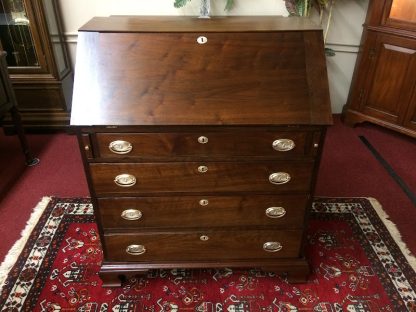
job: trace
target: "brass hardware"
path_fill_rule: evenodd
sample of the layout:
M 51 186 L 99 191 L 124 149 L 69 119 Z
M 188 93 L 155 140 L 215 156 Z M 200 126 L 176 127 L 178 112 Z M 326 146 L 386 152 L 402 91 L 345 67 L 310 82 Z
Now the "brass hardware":
M 204 166 L 199 166 L 198 168 L 198 172 L 203 173 L 207 172 L 208 171 L 208 167 L 203 165 Z
M 142 215 L 142 213 L 140 210 L 134 209 L 126 209 L 121 213 L 121 217 L 126 220 L 131 221 L 137 220 L 141 219 Z
M 134 256 L 141 255 L 145 253 L 146 251 L 145 246 L 141 245 L 129 245 L 126 249 L 126 253 L 127 253 Z
M 110 143 L 109 146 L 110 151 L 116 154 L 126 154 L 130 153 L 133 147 L 131 143 L 127 141 L 119 140 L 117 140 Z
M 275 140 L 272 145 L 274 150 L 284 152 L 286 151 L 289 151 L 295 148 L 296 145 L 295 144 L 293 140 L 289 139 L 277 139 L 279 140 Z
M 282 250 L 283 247 L 280 242 L 267 242 L 263 244 L 263 249 L 267 252 L 277 252 L 281 250 Z
M 270 207 L 266 209 L 265 213 L 267 217 L 272 218 L 281 218 L 286 214 L 286 210 L 282 207 Z
M 277 185 L 284 184 L 288 183 L 291 179 L 291 177 L 288 173 L 284 172 L 276 172 L 278 173 L 274 173 L 269 176 L 269 182 Z
M 200 136 L 198 139 L 198 142 L 202 144 L 204 144 L 208 143 L 208 138 L 204 136 Z
M 314 148 L 318 148 L 319 146 L 319 144 L 318 143 L 314 143 L 313 147 L 314 145 Z
M 207 43 L 208 40 L 207 37 L 203 36 L 199 36 L 197 39 L 197 43 L 199 44 L 203 44 Z
M 210 202 L 206 199 L 201 199 L 199 202 L 200 205 L 203 206 L 207 206 L 209 203 Z
M 209 236 L 205 235 L 201 235 L 203 236 L 200 236 L 200 240 L 203 241 L 208 241 L 209 240 Z
M 85 145 L 84 149 L 87 151 L 89 151 L 90 147 L 87 145 Z
M 118 186 L 125 187 L 130 187 L 136 184 L 137 180 L 136 179 L 133 175 L 127 174 L 120 174 L 115 177 L 114 181 Z

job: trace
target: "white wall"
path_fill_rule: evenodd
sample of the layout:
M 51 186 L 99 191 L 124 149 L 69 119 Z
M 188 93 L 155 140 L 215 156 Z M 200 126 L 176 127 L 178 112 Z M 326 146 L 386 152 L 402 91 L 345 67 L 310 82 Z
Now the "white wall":
M 333 49 L 337 52 L 336 56 L 327 59 L 329 81 L 332 106 L 334 113 L 340 113 L 347 98 L 352 75 L 357 55 L 364 20 L 369 0 L 337 0 L 333 13 L 333 21 L 327 39 L 327 46 Z M 71 59 L 74 65 L 77 39 L 77 30 L 92 17 L 97 16 L 120 15 L 199 15 L 198 0 L 192 0 L 190 4 L 178 10 L 173 7 L 173 0 L 69 0 L 59 0 L 63 18 L 65 36 L 69 46 Z M 236 5 L 232 11 L 228 13 L 223 11 L 225 0 L 213 0 L 212 5 L 212 15 L 288 15 L 283 0 L 235 0 Z

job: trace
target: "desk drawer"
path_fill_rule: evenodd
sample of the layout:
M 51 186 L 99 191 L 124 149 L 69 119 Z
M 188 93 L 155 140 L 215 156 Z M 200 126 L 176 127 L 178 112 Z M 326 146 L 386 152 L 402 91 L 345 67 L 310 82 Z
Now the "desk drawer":
M 286 229 L 303 227 L 305 210 L 309 195 L 294 195 L 268 196 L 254 195 L 252 196 L 204 196 L 160 197 L 114 198 L 98 198 L 98 204 L 103 227 L 108 229 L 125 228 L 133 229 L 154 228 L 223 227 L 232 226 L 275 226 Z
M 90 164 L 91 176 L 96 194 L 102 196 L 109 194 L 131 194 L 185 192 L 200 192 L 204 193 L 215 192 L 271 192 L 296 191 L 307 192 L 310 187 L 312 172 L 313 162 L 283 162 L 275 161 L 273 162 L 191 162 L 185 163 L 181 162 L 175 163 L 94 163 Z M 277 184 L 272 183 L 269 179 L 272 179 Z
M 201 231 L 195 232 L 155 233 L 147 234 L 104 234 L 104 240 L 107 261 L 137 262 L 146 261 L 171 261 L 216 260 L 249 259 L 257 259 L 298 257 L 301 243 L 302 231 L 270 231 L 266 230 L 236 231 Z M 266 252 L 264 248 L 271 250 Z
M 217 132 L 205 132 L 207 131 L 180 133 L 99 133 L 96 135 L 100 157 L 121 159 L 126 158 L 156 158 L 176 156 L 201 157 L 205 156 L 209 157 L 232 156 L 267 156 L 275 158 L 297 157 L 305 155 L 309 153 L 310 145 L 306 146 L 307 137 L 312 135 L 312 132 L 268 131 L 250 130 L 241 131 Z

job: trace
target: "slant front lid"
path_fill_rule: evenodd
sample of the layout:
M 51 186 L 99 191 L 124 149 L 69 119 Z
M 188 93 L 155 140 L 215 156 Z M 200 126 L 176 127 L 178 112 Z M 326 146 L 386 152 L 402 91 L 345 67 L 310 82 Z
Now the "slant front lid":
M 145 18 L 115 17 L 95 19 L 83 27 L 79 35 L 71 125 L 275 125 L 298 124 L 331 124 L 327 76 L 321 30 L 317 30 L 295 18 L 265 18 L 258 17 L 246 18 L 213 18 L 206 20 L 176 17 Z M 178 25 L 170 31 L 163 25 L 165 19 Z

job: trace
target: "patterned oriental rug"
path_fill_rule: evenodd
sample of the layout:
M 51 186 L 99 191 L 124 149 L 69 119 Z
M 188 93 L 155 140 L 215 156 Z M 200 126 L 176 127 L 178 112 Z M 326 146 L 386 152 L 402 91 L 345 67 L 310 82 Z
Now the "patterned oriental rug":
M 121 288 L 102 288 L 98 273 L 102 255 L 91 205 L 88 199 L 71 199 L 45 198 L 35 211 L 23 234 L 21 241 L 17 242 L 2 265 L 0 275 L 2 286 L 0 301 L 0 311 L 123 311 L 127 312 L 140 311 L 152 312 L 161 311 L 207 311 L 211 312 L 228 311 L 390 311 L 416 311 L 416 262 L 402 243 L 395 241 L 399 234 L 380 207 L 376 200 L 363 198 L 317 198 L 314 203 L 307 238 L 307 252 L 313 272 L 308 282 L 303 284 L 288 284 L 283 278 L 254 269 L 155 270 L 150 272 L 147 277 L 132 278 Z

